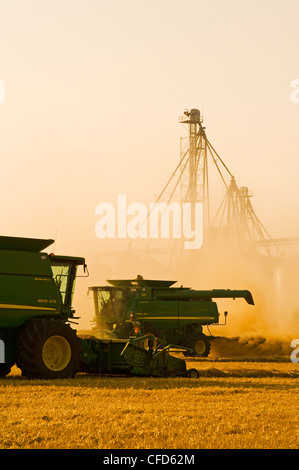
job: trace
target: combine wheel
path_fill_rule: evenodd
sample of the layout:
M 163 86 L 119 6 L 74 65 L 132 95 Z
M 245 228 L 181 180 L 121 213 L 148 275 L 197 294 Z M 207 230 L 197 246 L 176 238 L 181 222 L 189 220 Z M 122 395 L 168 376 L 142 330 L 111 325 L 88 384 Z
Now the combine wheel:
M 21 334 L 18 343 L 16 365 L 22 370 L 22 375 L 28 378 L 32 378 L 49 379 L 73 377 L 78 371 L 81 358 L 81 350 L 80 341 L 75 332 L 70 326 L 62 321 L 50 318 L 52 319 L 36 319 L 29 322 Z
M 193 350 L 192 354 L 188 353 L 184 353 L 186 357 L 187 356 L 190 356 L 207 357 L 209 354 L 211 346 L 207 336 L 202 333 L 198 333 L 194 332 L 195 333 L 192 333 L 186 338 L 183 345 Z
M 199 378 L 199 373 L 197 369 L 192 368 L 192 369 L 187 370 L 185 376 L 188 378 Z

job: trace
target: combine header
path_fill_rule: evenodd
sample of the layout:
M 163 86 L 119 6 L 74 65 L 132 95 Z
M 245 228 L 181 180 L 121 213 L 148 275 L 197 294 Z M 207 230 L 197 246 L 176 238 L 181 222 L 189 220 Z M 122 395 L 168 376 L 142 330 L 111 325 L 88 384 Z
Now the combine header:
M 176 354 L 182 352 L 186 352 L 187 349 L 175 345 L 167 344 L 159 338 L 155 338 L 151 333 L 143 336 L 132 337 L 128 339 L 109 339 L 105 340 L 92 337 L 81 337 L 83 351 L 81 367 L 81 372 L 85 372 L 93 374 L 113 374 L 160 377 L 184 377 L 195 378 L 200 375 L 196 369 L 186 369 L 186 362 L 182 359 L 171 354 L 171 352 Z

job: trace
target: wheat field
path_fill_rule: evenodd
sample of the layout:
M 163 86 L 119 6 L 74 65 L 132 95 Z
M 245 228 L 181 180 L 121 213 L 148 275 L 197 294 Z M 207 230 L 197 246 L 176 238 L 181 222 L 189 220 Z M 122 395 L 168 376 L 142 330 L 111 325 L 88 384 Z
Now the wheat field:
M 201 372 L 198 379 L 177 378 L 123 377 L 77 375 L 74 379 L 46 381 L 24 379 L 15 366 L 8 377 L 0 379 L 0 414 L 1 418 L 0 449 L 241 449 L 277 449 L 281 448 L 294 449 L 299 448 L 299 424 L 298 420 L 299 400 L 299 365 L 288 362 L 264 362 L 191 360 L 187 361 L 188 368 L 195 367 Z

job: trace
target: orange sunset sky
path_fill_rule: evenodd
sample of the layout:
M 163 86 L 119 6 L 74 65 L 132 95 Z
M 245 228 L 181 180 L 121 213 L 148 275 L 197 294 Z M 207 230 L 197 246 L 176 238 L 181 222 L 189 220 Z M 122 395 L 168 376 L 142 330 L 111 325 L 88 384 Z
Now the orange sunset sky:
M 247 186 L 254 193 L 253 206 L 272 237 L 299 237 L 299 147 L 298 143 L 299 105 L 291 101 L 291 82 L 299 76 L 299 0 L 186 0 L 125 0 L 0 0 L 0 78 L 5 86 L 5 102 L 0 104 L 0 193 L 1 235 L 49 238 L 56 238 L 55 253 L 89 257 L 107 249 L 106 241 L 95 236 L 95 208 L 100 201 L 115 202 L 118 194 L 126 194 L 129 201 L 153 202 L 179 161 L 180 138 L 185 131 L 177 119 L 186 108 L 199 108 L 202 114 L 208 138 L 234 175 L 240 186 Z M 90 275 L 89 284 L 102 283 L 106 277 L 98 279 L 94 270 Z M 108 248 L 117 250 L 119 246 L 116 239 Z

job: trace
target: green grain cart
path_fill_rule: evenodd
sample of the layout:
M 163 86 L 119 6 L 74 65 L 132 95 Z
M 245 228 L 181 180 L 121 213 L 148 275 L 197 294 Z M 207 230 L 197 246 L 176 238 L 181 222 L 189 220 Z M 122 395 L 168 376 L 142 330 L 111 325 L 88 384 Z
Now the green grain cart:
M 219 314 L 217 304 L 211 300 L 217 298 L 244 298 L 249 304 L 254 305 L 251 293 L 247 290 L 195 290 L 185 287 L 172 287 L 175 281 L 151 280 L 144 280 L 141 275 L 132 280 L 108 280 L 109 286 L 94 286 L 89 288 L 93 293 L 96 323 L 101 332 L 120 338 L 127 338 L 137 332 L 141 334 L 151 333 L 169 343 L 181 345 L 193 351 L 185 355 L 201 356 L 208 356 L 211 346 L 210 341 L 211 337 L 203 334 L 203 327 L 207 325 L 219 324 Z
M 37 239 L 0 236 L 0 343 L 1 347 L 0 368 L 0 376 L 5 376 L 10 372 L 12 365 L 16 364 L 27 378 L 62 378 L 74 376 L 79 369 L 81 358 L 81 344 L 75 330 L 71 328 L 68 322 L 75 318 L 72 302 L 75 280 L 78 266 L 86 267 L 84 258 L 49 254 L 42 251 L 52 244 L 54 240 Z

